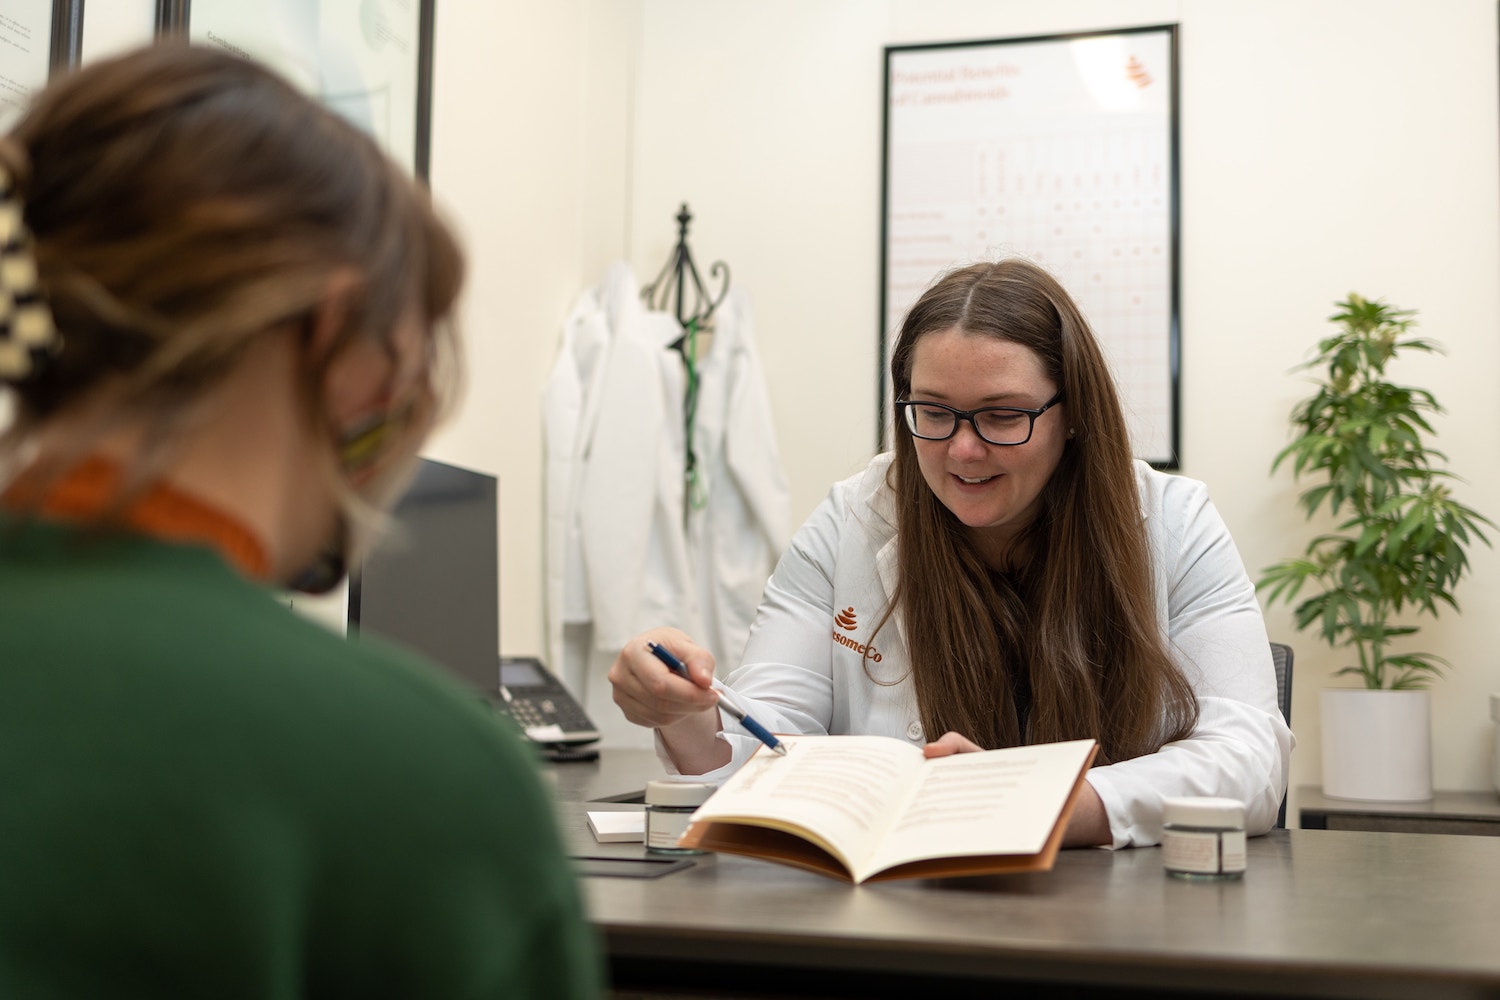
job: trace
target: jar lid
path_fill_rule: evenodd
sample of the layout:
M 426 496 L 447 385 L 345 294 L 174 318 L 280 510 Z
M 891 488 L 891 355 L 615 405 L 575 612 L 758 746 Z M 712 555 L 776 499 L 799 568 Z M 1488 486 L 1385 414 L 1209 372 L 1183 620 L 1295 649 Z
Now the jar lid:
M 1163 823 L 1168 824 L 1178 824 L 1194 826 L 1221 827 L 1235 829 L 1244 827 L 1245 805 L 1241 800 L 1216 797 L 1170 797 L 1163 799 Z
M 708 799 L 717 788 L 717 784 L 709 783 L 659 780 L 646 783 L 645 800 L 647 805 L 686 807 L 700 805 Z

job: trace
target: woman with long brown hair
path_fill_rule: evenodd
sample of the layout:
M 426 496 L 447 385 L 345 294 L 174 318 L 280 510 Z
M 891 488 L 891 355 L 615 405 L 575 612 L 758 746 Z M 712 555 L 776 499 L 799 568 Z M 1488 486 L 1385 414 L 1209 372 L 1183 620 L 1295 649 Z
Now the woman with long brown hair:
M 449 394 L 457 360 L 448 321 L 462 282 L 462 252 L 423 191 L 362 134 L 263 68 L 221 52 L 172 44 L 89 65 L 44 89 L 0 149 L 0 386 L 13 411 L 0 456 L 0 996 L 26 997 L 584 997 L 597 995 L 600 965 L 542 785 L 520 740 L 433 667 L 375 640 L 353 644 L 294 614 L 277 595 L 284 587 L 328 587 L 407 471 Z
M 955 269 L 926 290 L 904 319 L 891 366 L 897 413 L 893 450 L 835 488 L 795 537 L 769 582 L 741 664 L 727 679 L 742 707 L 773 732 L 883 734 L 925 745 L 927 756 L 1078 738 L 1097 738 L 1101 750 L 1065 836 L 1067 844 L 1151 844 L 1160 838 L 1161 799 L 1184 794 L 1225 796 L 1246 802 L 1248 830 L 1261 833 L 1273 825 L 1285 787 L 1292 738 L 1279 712 L 1268 641 L 1253 587 L 1203 484 L 1134 462 L 1118 395 L 1099 346 L 1070 296 L 1045 270 L 1020 258 Z M 665 762 L 683 772 L 720 778 L 746 759 L 758 743 L 715 710 L 712 657 L 679 631 L 656 630 L 628 643 L 611 670 L 616 702 L 630 721 L 656 728 Z M 676 677 L 647 652 L 646 642 L 662 643 L 687 664 L 691 679 Z

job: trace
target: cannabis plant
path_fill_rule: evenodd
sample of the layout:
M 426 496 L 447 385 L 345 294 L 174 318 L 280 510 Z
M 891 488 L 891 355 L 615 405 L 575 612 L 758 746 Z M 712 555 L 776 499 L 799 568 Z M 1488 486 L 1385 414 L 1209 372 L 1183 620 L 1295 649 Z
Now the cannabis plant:
M 1274 458 L 1272 472 L 1290 459 L 1295 480 L 1315 483 L 1301 493 L 1298 502 L 1311 521 L 1323 506 L 1337 520 L 1337 530 L 1314 537 L 1302 558 L 1286 560 L 1265 569 L 1256 587 L 1266 590 L 1268 603 L 1295 600 L 1306 584 L 1319 591 L 1295 605 L 1295 625 L 1300 630 L 1316 626 L 1330 646 L 1353 648 L 1359 661 L 1337 672 L 1361 677 L 1366 688 L 1422 689 L 1448 662 L 1428 652 L 1392 652 L 1391 640 L 1416 634 L 1417 626 L 1392 622 L 1407 607 L 1436 617 L 1441 603 L 1458 610 L 1452 590 L 1469 569 L 1467 549 L 1474 539 L 1490 544 L 1481 527 L 1494 524 L 1453 497 L 1449 485 L 1456 478 L 1440 466 L 1448 457 L 1423 441 L 1434 432 L 1425 415 L 1443 412 L 1430 391 L 1387 382 L 1384 371 L 1400 350 L 1443 353 L 1437 343 L 1408 335 L 1416 314 L 1351 294 L 1330 319 L 1338 329 L 1319 343 L 1316 356 L 1299 369 L 1321 369 L 1314 394 L 1296 406 L 1290 419 L 1295 438 Z

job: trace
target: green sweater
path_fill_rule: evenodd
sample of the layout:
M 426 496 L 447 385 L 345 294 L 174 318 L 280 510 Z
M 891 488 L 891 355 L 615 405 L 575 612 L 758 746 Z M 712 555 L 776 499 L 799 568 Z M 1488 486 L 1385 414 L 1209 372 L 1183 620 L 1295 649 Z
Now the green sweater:
M 468 695 L 421 661 L 377 642 L 347 643 L 288 611 L 270 592 L 241 578 L 208 549 L 127 536 L 104 539 L 53 525 L 0 520 L 0 997 L 345 997 L 378 998 L 580 997 L 597 995 L 602 969 L 545 793 L 523 746 Z

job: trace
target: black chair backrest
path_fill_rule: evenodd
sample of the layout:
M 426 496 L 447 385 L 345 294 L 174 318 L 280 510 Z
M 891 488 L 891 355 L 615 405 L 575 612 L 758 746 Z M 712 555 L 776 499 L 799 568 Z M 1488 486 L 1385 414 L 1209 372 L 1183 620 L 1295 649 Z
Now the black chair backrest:
M 1288 727 L 1290 723 L 1292 692 L 1293 651 L 1290 646 L 1272 641 L 1270 645 L 1276 677 L 1279 706 Z M 1285 828 L 1286 810 L 1286 797 L 1284 796 L 1279 812 L 1276 828 Z
M 1293 660 L 1293 651 L 1290 646 L 1272 641 L 1270 647 L 1272 653 L 1277 685 L 1279 706 L 1286 722 L 1289 727 L 1290 725 Z

